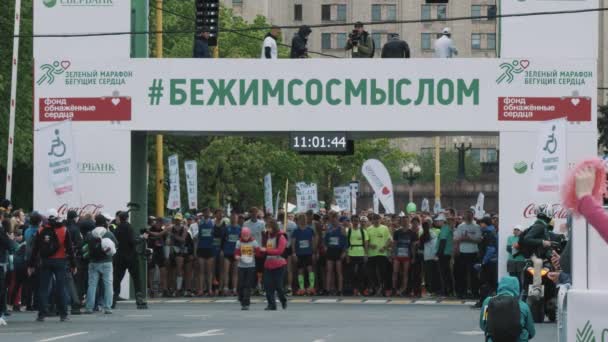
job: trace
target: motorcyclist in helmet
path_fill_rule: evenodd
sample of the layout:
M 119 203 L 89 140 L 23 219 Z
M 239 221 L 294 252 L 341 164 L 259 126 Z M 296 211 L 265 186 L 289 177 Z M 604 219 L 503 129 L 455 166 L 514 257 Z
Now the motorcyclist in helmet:
M 523 240 L 524 245 L 532 251 L 531 260 L 534 266 L 533 284 L 539 286 L 542 282 L 541 272 L 543 264 L 543 260 L 551 258 L 551 239 L 549 227 L 554 215 L 554 212 L 552 206 L 547 204 L 536 205 L 535 211 L 537 219 L 534 224 L 530 227 Z

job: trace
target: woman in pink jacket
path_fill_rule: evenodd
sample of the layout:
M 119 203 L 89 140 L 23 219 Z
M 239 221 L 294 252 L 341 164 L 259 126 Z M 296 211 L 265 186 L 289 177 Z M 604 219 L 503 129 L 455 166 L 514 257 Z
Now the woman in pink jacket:
M 280 230 L 276 221 L 272 219 L 267 222 L 267 233 L 263 240 L 263 248 L 260 249 L 261 252 L 266 254 L 264 277 L 264 284 L 268 306 L 264 309 L 267 311 L 276 311 L 275 291 L 280 301 L 283 309 L 287 309 L 287 301 L 283 287 L 285 270 L 287 263 L 283 257 L 287 244 L 287 239 Z
M 598 190 L 594 189 L 598 183 L 604 183 L 596 181 L 596 177 L 606 177 L 605 172 L 597 172 L 597 168 L 589 166 L 578 170 L 575 175 L 575 186 L 577 202 L 576 211 L 587 219 L 590 225 L 596 229 L 607 244 L 608 242 L 608 216 L 602 206 L 602 202 L 598 201 L 598 197 L 596 193 L 593 193 Z M 601 190 L 603 193 L 604 189 Z

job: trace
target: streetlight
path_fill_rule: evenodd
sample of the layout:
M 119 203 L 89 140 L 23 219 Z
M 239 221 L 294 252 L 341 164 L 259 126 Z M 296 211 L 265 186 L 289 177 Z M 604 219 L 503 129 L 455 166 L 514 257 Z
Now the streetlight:
M 465 180 L 465 153 L 472 149 L 472 138 L 470 137 L 466 138 L 462 136 L 453 140 L 454 144 L 454 148 L 459 152 L 458 161 L 458 180 Z M 468 146 L 465 144 L 468 143 Z
M 413 185 L 415 180 L 420 176 L 421 170 L 420 166 L 411 162 L 408 164 L 403 166 L 401 169 L 403 176 L 404 179 L 408 181 L 409 187 L 409 203 L 413 203 Z

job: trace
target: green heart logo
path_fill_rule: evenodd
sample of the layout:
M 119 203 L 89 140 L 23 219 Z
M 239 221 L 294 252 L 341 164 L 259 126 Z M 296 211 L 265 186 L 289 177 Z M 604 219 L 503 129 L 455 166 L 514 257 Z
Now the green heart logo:
M 514 164 L 514 168 L 515 172 L 519 174 L 523 174 L 528 170 L 528 166 L 526 162 L 522 161 L 521 161 Z
M 43 3 L 46 7 L 51 8 L 55 6 L 57 2 L 57 0 L 43 0 Z

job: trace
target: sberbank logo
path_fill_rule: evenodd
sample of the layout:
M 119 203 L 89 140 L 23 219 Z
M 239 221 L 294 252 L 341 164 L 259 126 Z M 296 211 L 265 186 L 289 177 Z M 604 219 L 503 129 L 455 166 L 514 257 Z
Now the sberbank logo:
M 58 4 L 65 7 L 110 7 L 114 5 L 113 0 L 42 0 L 44 5 L 49 8 L 53 8 Z
M 591 322 L 588 320 L 585 325 L 583 329 L 577 329 L 576 338 L 576 342 L 596 342 L 595 333 L 592 326 Z

